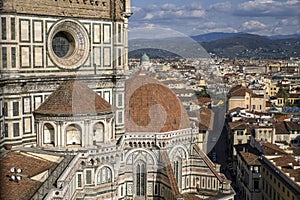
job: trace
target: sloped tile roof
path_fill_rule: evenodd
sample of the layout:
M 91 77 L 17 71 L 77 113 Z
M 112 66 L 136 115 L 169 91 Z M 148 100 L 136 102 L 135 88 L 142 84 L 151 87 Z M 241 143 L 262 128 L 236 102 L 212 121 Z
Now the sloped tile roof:
M 288 130 L 293 131 L 300 131 L 300 124 L 296 123 L 297 122 L 292 122 L 286 121 L 285 123 Z
M 245 152 L 241 151 L 242 152 L 239 152 L 241 156 L 249 166 L 258 165 L 260 166 L 261 164 L 258 159 L 260 157 L 256 155 L 249 152 Z
M 137 75 L 126 81 L 125 106 L 125 123 L 127 132 L 166 132 L 178 130 L 188 128 L 190 128 L 190 124 L 188 115 L 182 104 L 174 92 L 164 85 L 158 81 L 144 75 Z
M 293 166 L 297 166 L 299 165 L 297 161 L 296 163 L 295 157 L 292 155 L 281 155 L 280 157 L 276 157 L 271 159 L 272 160 L 276 163 L 277 166 L 282 166 L 280 167 L 289 166 L 291 164 L 295 165 Z
M 199 124 L 201 124 L 208 128 L 210 130 L 214 129 L 213 128 L 214 113 L 213 110 L 206 108 L 202 108 L 200 112 L 200 115 Z
M 38 109 L 33 112 L 36 114 L 58 116 L 84 115 L 90 114 L 93 115 L 100 113 L 112 111 L 112 106 L 105 100 L 96 93 L 86 85 L 82 82 L 77 80 L 71 80 L 66 82 L 61 85 L 42 103 Z
M 276 134 L 290 134 L 287 128 L 288 127 L 286 127 L 284 122 L 278 122 L 274 124 L 276 125 L 275 126 Z
M 0 158 L 0 180 L 1 184 L 0 189 L 0 199 L 7 200 L 20 200 L 29 199 L 36 191 L 42 183 L 38 181 L 32 180 L 31 177 L 49 169 L 53 169 L 57 164 L 44 159 L 40 159 L 18 152 L 9 152 Z M 16 174 L 9 171 L 13 167 L 17 169 L 21 168 L 22 170 L 21 174 L 22 178 L 18 183 L 10 180 L 10 176 Z
M 246 128 L 246 123 L 243 121 L 237 121 L 233 122 L 230 122 L 228 123 L 231 130 L 245 130 Z
M 275 155 L 279 154 L 280 155 L 287 154 L 286 152 L 275 144 L 267 142 L 260 142 L 261 146 L 262 144 L 263 153 L 266 155 Z
M 243 86 L 239 85 L 234 87 L 229 91 L 229 97 L 238 96 L 245 96 L 246 94 L 246 92 L 252 94 L 253 94 L 252 90 L 249 89 Z

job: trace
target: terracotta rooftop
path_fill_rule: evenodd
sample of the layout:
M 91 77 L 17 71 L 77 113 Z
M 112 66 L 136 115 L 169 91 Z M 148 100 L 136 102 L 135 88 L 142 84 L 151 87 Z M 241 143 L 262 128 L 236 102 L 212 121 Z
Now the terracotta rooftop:
M 245 108 L 240 107 L 236 107 L 228 111 L 228 113 L 239 112 L 242 110 L 245 110 Z
M 234 87 L 229 91 L 229 97 L 236 96 L 245 96 L 246 94 L 246 92 L 251 94 L 253 93 L 252 90 L 249 89 L 243 86 L 239 85 Z
M 294 181 L 296 182 L 300 182 L 300 168 L 296 169 L 289 169 L 283 168 L 282 171 L 286 173 L 289 173 L 290 175 L 290 177 L 294 177 L 295 178 Z
M 198 98 L 198 101 L 199 105 L 202 105 L 206 103 L 211 103 L 212 101 L 212 99 L 207 97 L 202 97 Z
M 1 184 L 0 191 L 0 199 L 5 200 L 20 200 L 29 199 L 36 191 L 42 183 L 37 181 L 30 178 L 51 168 L 53 169 L 57 164 L 44 159 L 38 158 L 31 156 L 18 152 L 9 152 L 0 158 L 0 180 Z M 22 179 L 18 182 L 11 181 L 10 178 L 11 175 L 16 174 L 9 171 L 13 167 L 17 169 L 22 169 L 21 176 L 22 174 Z
M 251 166 L 252 165 L 261 165 L 261 164 L 258 159 L 260 157 L 256 155 L 249 152 L 245 152 L 241 151 L 242 152 L 239 152 L 241 156 L 247 164 L 247 165 Z
M 231 130 L 245 130 L 246 128 L 246 122 L 242 121 L 233 121 L 235 122 L 230 122 L 228 123 Z
M 262 146 L 263 150 L 263 154 L 266 155 L 274 155 L 281 154 L 279 155 L 286 154 L 287 154 L 284 150 L 280 148 L 275 144 L 267 142 L 260 142 L 260 143 Z
M 167 87 L 156 80 L 151 78 L 144 75 L 136 75 L 135 77 L 131 78 L 126 81 L 125 106 L 125 123 L 127 132 L 166 132 L 188 128 L 190 128 L 189 118 L 185 110 L 180 101 L 175 94 Z
M 77 80 L 71 80 L 66 82 L 61 85 L 42 103 L 38 109 L 33 112 L 36 114 L 47 115 L 60 116 L 83 115 L 90 114 L 94 115 L 99 113 L 108 112 L 112 111 L 112 106 L 105 100 L 96 93 L 86 85 L 82 82 Z
M 300 131 L 300 124 L 296 123 L 297 122 L 292 122 L 286 121 L 285 123 L 288 130 L 295 131 Z
M 206 108 L 202 108 L 200 111 L 200 116 L 199 123 L 203 125 L 209 129 L 210 130 L 214 129 L 213 128 L 214 113 L 213 110 Z
M 275 123 L 275 126 L 276 134 L 290 134 L 290 133 L 285 124 L 285 122 L 279 122 Z
M 271 160 L 275 162 L 276 164 L 276 166 L 286 167 L 291 165 L 289 164 L 293 164 L 295 166 L 299 166 L 299 165 L 298 161 L 297 163 L 294 156 L 292 155 L 280 155 L 282 156 L 270 159 Z

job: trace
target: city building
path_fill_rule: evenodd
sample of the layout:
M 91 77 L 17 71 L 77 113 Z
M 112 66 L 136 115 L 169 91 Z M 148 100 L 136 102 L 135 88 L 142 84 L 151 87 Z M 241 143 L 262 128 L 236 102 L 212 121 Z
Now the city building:
M 255 94 L 252 90 L 249 89 L 244 86 L 239 85 L 232 88 L 231 89 L 228 94 L 228 110 L 231 110 L 238 107 L 240 108 L 244 108 L 249 111 L 257 111 L 261 112 L 265 111 L 266 104 L 266 100 L 265 95 L 259 95 Z
M 240 153 L 239 151 L 237 158 L 238 162 L 237 169 L 237 182 L 241 190 L 241 197 L 246 200 L 251 200 L 260 199 L 261 195 L 261 191 L 260 190 L 261 186 L 260 173 L 261 164 L 258 159 L 260 157 L 252 153 L 248 152 L 241 151 Z
M 299 161 L 295 160 L 294 156 L 290 155 L 281 155 L 273 157 L 263 156 L 261 160 L 262 165 L 261 168 L 262 190 L 262 199 L 268 200 L 275 199 L 280 199 L 295 200 L 300 198 L 299 175 L 300 174 Z
M 230 185 L 231 183 L 220 171 L 220 166 L 212 162 L 197 144 L 199 137 L 199 130 L 197 126 L 192 126 L 186 111 L 175 93 L 155 79 L 149 78 L 144 73 L 134 74 L 125 80 L 124 74 L 127 70 L 128 38 L 127 34 L 128 18 L 131 14 L 129 1 L 105 1 L 87 0 L 67 1 L 63 0 L 51 1 L 47 0 L 31 1 L 23 0 L 17 1 L 1 0 L 1 7 L 1 77 L 1 132 L 5 133 L 1 138 L 0 175 L 1 179 L 1 199 L 92 199 L 179 199 L 190 198 L 194 199 L 207 198 L 233 199 L 235 194 Z M 149 62 L 145 56 L 144 61 Z

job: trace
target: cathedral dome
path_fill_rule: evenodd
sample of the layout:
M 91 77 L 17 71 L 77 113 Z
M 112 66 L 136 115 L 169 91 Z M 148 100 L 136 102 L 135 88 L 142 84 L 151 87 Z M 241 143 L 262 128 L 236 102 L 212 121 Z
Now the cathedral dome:
M 173 91 L 158 81 L 149 77 L 141 75 L 138 75 L 132 78 L 131 78 L 126 81 L 125 108 L 125 118 L 126 132 L 165 132 L 174 131 L 182 129 L 190 128 L 189 118 L 186 111 L 182 105 L 180 101 Z

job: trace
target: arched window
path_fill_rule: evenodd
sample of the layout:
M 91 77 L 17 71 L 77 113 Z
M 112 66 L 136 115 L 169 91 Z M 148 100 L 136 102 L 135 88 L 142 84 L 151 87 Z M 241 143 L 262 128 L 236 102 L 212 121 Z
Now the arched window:
M 102 167 L 99 172 L 97 178 L 97 183 L 99 184 L 103 184 L 107 183 L 112 182 L 112 172 L 110 168 L 108 167 Z
M 44 123 L 43 134 L 43 140 L 44 144 L 53 144 L 54 146 L 54 129 L 52 125 L 48 123 L 46 123 L 45 125 Z
M 68 126 L 66 130 L 67 140 L 67 145 L 81 145 L 81 128 L 79 126 L 75 125 L 71 125 L 69 126 Z
M 181 184 L 182 170 L 182 162 L 181 158 L 177 156 L 175 159 L 175 161 L 173 163 L 173 169 L 175 178 L 177 182 L 179 188 L 181 188 Z
M 137 196 L 144 196 L 146 195 L 147 177 L 146 166 L 144 162 L 138 162 L 136 165 L 135 173 L 136 173 L 135 181 L 136 183 L 136 191 L 135 191 Z
M 199 189 L 200 187 L 200 182 L 199 178 L 196 178 L 196 188 Z
M 93 133 L 94 133 L 93 137 L 93 141 L 97 143 L 98 142 L 104 142 L 104 127 L 103 123 L 99 123 L 101 122 L 97 123 L 94 126 L 94 128 Z

